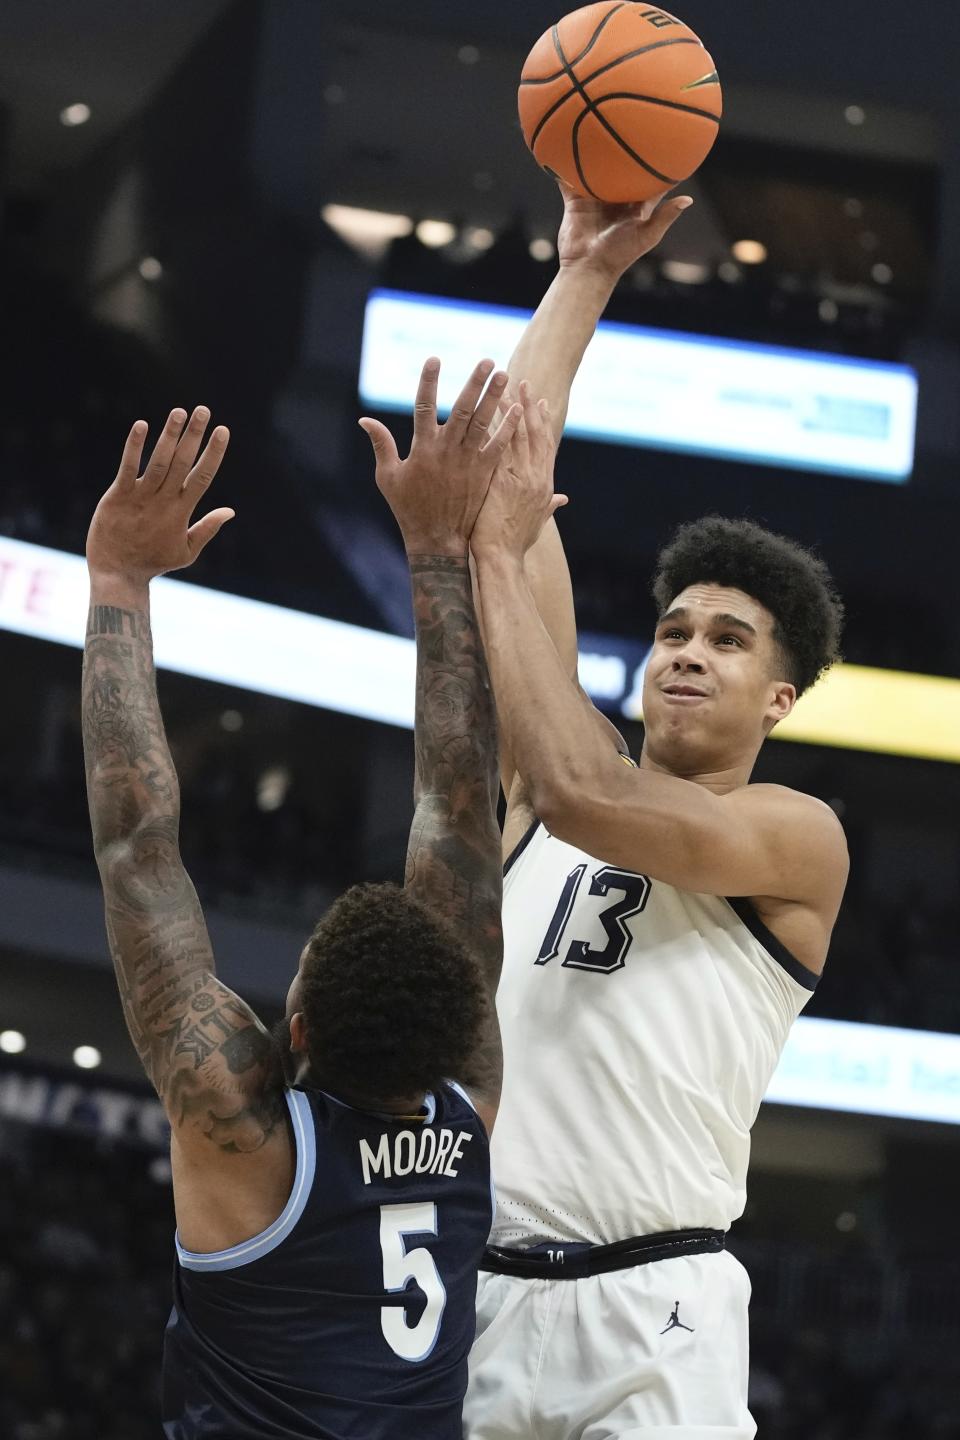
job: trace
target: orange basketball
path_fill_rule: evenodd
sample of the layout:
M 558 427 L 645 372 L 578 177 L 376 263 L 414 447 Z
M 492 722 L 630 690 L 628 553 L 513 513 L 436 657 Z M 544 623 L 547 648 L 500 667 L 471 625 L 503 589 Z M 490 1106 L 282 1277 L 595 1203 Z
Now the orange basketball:
M 703 162 L 717 136 L 722 107 L 721 88 L 714 63 L 697 36 L 677 18 L 647 4 L 602 0 L 568 14 L 536 41 L 523 67 L 518 98 L 520 121 L 527 144 L 541 167 L 579 192 L 610 203 L 641 201 L 659 193 L 687 178 Z

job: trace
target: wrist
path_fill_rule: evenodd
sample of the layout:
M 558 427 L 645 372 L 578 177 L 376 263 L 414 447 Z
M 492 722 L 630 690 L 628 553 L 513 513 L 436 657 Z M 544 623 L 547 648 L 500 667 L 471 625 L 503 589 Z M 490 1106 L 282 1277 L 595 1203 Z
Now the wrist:
M 483 572 L 491 578 L 507 579 L 512 578 L 522 578 L 524 574 L 524 554 L 500 543 L 491 543 L 471 549 L 478 572 Z
M 403 537 L 407 560 L 422 560 L 433 557 L 467 560 L 470 544 L 466 538 L 448 535 L 431 535 L 421 533 Z
M 559 272 L 568 284 L 575 283 L 580 289 L 590 292 L 604 309 L 616 285 L 625 273 L 623 269 L 591 256 L 579 256 L 569 259 L 560 259 Z
M 132 610 L 145 610 L 149 608 L 149 577 L 91 567 L 89 573 L 91 603 Z

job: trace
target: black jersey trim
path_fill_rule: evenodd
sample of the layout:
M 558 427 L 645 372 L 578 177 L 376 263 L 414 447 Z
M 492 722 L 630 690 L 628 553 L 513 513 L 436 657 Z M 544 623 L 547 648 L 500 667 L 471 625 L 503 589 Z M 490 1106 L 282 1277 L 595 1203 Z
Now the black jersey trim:
M 777 963 L 800 985 L 811 992 L 816 989 L 820 976 L 798 961 L 789 949 L 773 934 L 760 917 L 751 901 L 744 897 L 734 898 L 726 897 L 727 902 L 741 921 Z
M 526 831 L 505 862 L 502 870 L 505 877 L 523 852 L 529 844 L 540 825 L 539 819 L 535 818 Z

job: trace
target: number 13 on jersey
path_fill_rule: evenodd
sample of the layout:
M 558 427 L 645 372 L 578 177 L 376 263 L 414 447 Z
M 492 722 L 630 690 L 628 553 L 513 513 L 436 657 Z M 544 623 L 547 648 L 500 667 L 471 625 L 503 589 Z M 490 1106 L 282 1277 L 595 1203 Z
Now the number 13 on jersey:
M 562 966 L 601 973 L 611 973 L 623 967 L 633 937 L 626 922 L 643 911 L 651 889 L 649 877 L 603 865 L 592 875 L 584 900 L 588 897 L 606 898 L 613 890 L 622 896 L 607 905 L 595 907 L 595 916 L 608 939 L 602 949 L 592 949 L 588 940 L 570 939 Z M 566 932 L 588 867 L 586 863 L 580 863 L 568 875 L 535 963 L 545 965 L 559 956 Z M 580 915 L 584 914 L 585 906 L 581 904 Z

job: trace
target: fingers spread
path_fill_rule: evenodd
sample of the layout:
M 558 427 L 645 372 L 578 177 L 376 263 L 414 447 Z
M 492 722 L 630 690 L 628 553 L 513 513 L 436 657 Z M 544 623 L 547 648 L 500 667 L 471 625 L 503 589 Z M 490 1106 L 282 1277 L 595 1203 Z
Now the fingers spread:
M 544 422 L 544 407 L 547 402 L 535 400 L 528 382 L 524 382 L 521 386 L 521 399 L 523 406 L 525 431 L 531 444 L 538 444 L 542 439 L 545 427 Z
M 197 457 L 210 416 L 210 410 L 204 406 L 197 406 L 191 414 L 178 443 L 164 483 L 174 493 L 180 490 Z
M 212 433 L 208 442 L 197 462 L 188 474 L 180 492 L 191 510 L 215 477 L 226 452 L 230 436 L 226 426 L 217 426 Z
M 455 439 L 462 438 L 472 420 L 485 383 L 493 368 L 493 361 L 482 360 L 474 369 L 455 402 L 445 428 Z
M 176 450 L 178 441 L 187 418 L 186 411 L 176 407 L 170 414 L 145 470 L 141 483 L 148 490 L 159 490 L 166 478 Z
M 470 437 L 481 441 L 490 428 L 507 385 L 509 378 L 506 371 L 497 371 L 493 375 L 473 414 L 468 427 Z
M 234 518 L 235 512 L 232 508 L 223 507 L 209 513 L 190 527 L 187 533 L 188 544 L 194 559 L 200 552 L 215 536 L 226 522 Z
M 376 461 L 378 475 L 384 467 L 391 468 L 399 462 L 399 455 L 395 440 L 389 429 L 379 421 L 368 417 L 363 417 L 357 422 L 370 439 Z
M 496 428 L 480 449 L 480 453 L 498 461 L 511 443 L 520 424 L 523 414 L 522 404 L 514 404 L 505 413 Z
M 414 407 L 414 434 L 419 436 L 429 432 L 437 423 L 436 411 L 438 379 L 440 371 L 440 360 L 436 357 L 430 357 L 425 362 L 422 370 Z
M 146 422 L 139 420 L 132 426 L 125 444 L 115 482 L 120 490 L 132 490 L 137 479 L 142 451 L 148 428 Z

